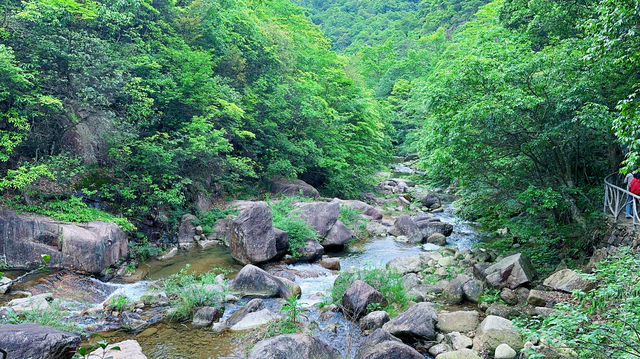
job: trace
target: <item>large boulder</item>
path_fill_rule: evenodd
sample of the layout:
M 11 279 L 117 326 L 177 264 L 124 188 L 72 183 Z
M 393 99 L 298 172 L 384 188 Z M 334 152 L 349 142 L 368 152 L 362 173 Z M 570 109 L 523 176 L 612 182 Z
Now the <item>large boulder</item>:
M 374 330 L 380 328 L 387 322 L 390 320 L 389 314 L 384 311 L 374 311 L 361 318 L 358 324 L 361 329 L 366 331 L 367 330 Z
M 194 223 L 199 219 L 192 214 L 187 214 L 182 215 L 180 224 L 178 230 L 177 239 L 178 237 L 178 243 L 180 247 L 185 249 L 189 249 L 196 245 L 196 241 L 194 237 L 196 237 L 196 226 Z
M 424 359 L 424 356 L 422 355 L 413 348 L 399 341 L 384 341 L 373 346 L 367 347 L 366 349 L 359 352 L 356 358 L 360 359 Z
M 350 229 L 340 221 L 338 220 L 331 228 L 327 234 L 327 235 L 322 241 L 322 246 L 329 248 L 341 248 L 343 247 L 354 238 L 353 231 Z
M 208 327 L 212 325 L 214 321 L 218 320 L 222 314 L 216 307 L 207 306 L 209 307 L 203 307 L 198 309 L 194 315 L 192 320 L 192 324 L 194 327 L 201 328 Z
M 432 235 L 437 233 L 445 236 L 445 237 L 449 236 L 453 233 L 453 229 L 454 229 L 452 224 L 440 221 L 430 220 L 422 221 L 416 222 L 416 224 L 423 234 L 423 238 L 428 238 Z
M 314 187 L 303 181 L 298 179 L 290 179 L 276 178 L 271 181 L 270 185 L 270 189 L 272 193 L 278 194 L 282 194 L 288 196 L 298 196 L 300 195 L 304 197 L 317 198 L 319 195 L 319 193 Z
M 236 219 L 232 221 L 230 231 L 230 249 L 232 257 L 239 262 L 243 264 L 253 264 L 266 262 L 277 256 L 278 252 L 278 247 L 276 239 L 276 232 L 273 227 L 270 208 L 265 202 L 256 202 L 242 211 Z M 280 248 L 284 247 L 281 243 Z
M 321 258 L 324 253 L 324 248 L 318 241 L 309 239 L 305 241 L 305 245 L 297 249 L 297 261 L 304 262 L 313 262 Z
M 393 229 L 394 233 L 408 237 L 412 242 L 422 242 L 422 235 L 419 228 L 413 220 L 409 215 L 401 215 L 395 220 Z
M 383 299 L 382 294 L 368 284 L 360 280 L 355 280 L 349 287 L 342 296 L 341 304 L 344 312 L 349 316 L 356 319 L 366 314 L 368 310 L 367 308 L 369 304 L 377 303 L 381 303 Z
M 263 270 L 253 265 L 248 264 L 243 268 L 229 284 L 229 290 L 235 295 L 242 297 L 264 297 L 264 298 L 280 296 L 286 298 L 291 294 L 291 290 L 283 280 L 270 274 Z
M 483 350 L 488 350 L 492 353 L 501 344 L 506 344 L 516 350 L 522 349 L 524 345 L 518 329 L 514 326 L 510 320 L 498 316 L 488 315 L 478 327 L 476 333 L 474 340 L 473 348 L 478 351 Z
M 490 285 L 497 288 L 502 288 L 506 287 L 513 289 L 530 282 L 534 277 L 534 270 L 529 260 L 520 253 L 518 253 L 505 258 L 498 262 L 490 266 L 484 270 L 485 281 Z
M 385 330 L 404 341 L 431 340 L 435 339 L 436 335 L 435 330 L 435 324 L 437 317 L 432 304 L 423 302 L 412 305 L 410 309 L 389 321 L 382 327 Z
M 64 332 L 48 327 L 32 324 L 8 324 L 4 325 L 0 325 L 0 348 L 7 352 L 7 358 L 14 359 L 68 359 L 72 357 L 76 349 L 80 346 L 81 340 L 81 336 L 77 334 Z
M 340 205 L 336 202 L 303 202 L 296 205 L 300 208 L 300 217 L 317 231 L 320 237 L 322 238 L 326 237 L 331 229 L 337 222 L 340 211 Z
M 340 359 L 342 358 L 339 352 L 319 339 L 305 334 L 290 334 L 286 335 L 282 335 L 267 339 L 259 342 L 250 350 L 248 358 L 251 359 Z
M 424 196 L 420 199 L 421 204 L 426 207 L 431 208 L 437 208 L 441 206 L 441 200 L 437 194 L 431 193 Z
M 575 290 L 587 291 L 590 287 L 590 283 L 580 277 L 579 274 L 572 270 L 568 269 L 563 269 L 554 273 L 550 276 L 544 280 L 543 284 L 555 290 L 571 293 Z
M 105 358 L 118 359 L 147 359 L 147 357 L 143 354 L 142 349 L 138 342 L 134 340 L 127 340 L 108 345 L 106 349 L 99 348 L 91 353 L 86 359 L 101 359 Z
M 479 323 L 479 313 L 476 311 L 458 311 L 454 312 L 443 312 L 438 314 L 437 328 L 444 333 L 459 332 L 464 333 L 474 331 L 477 327 Z
M 19 214 L 7 209 L 1 209 L 0 214 L 0 252 L 6 265 L 11 268 L 28 270 L 37 268 L 43 264 L 42 255 L 49 255 L 50 259 L 46 266 L 53 268 L 64 268 L 92 274 L 98 274 L 108 267 L 117 263 L 120 258 L 126 257 L 128 250 L 128 243 L 126 234 L 116 224 L 97 221 L 90 222 L 79 225 L 63 223 L 48 217 L 28 214 Z

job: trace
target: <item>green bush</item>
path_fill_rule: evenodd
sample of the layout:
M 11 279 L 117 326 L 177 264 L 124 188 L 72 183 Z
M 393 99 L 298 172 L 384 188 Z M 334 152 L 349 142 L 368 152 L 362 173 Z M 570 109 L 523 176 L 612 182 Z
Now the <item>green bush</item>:
M 235 215 L 239 212 L 235 209 L 226 209 L 215 208 L 205 211 L 200 211 L 197 216 L 198 220 L 192 222 L 192 224 L 196 226 L 201 226 L 204 234 L 206 235 L 212 232 L 218 220 L 226 218 L 231 215 Z
M 341 304 L 342 297 L 350 285 L 357 280 L 361 280 L 368 284 L 380 292 L 384 298 L 382 303 L 380 303 L 383 309 L 393 316 L 398 314 L 407 307 L 411 299 L 408 293 L 406 292 L 402 283 L 402 275 L 393 270 L 366 268 L 368 269 L 360 269 L 352 272 L 348 271 L 342 272 L 335 281 L 331 293 L 331 297 L 334 304 L 339 305 Z
M 145 236 L 142 233 L 138 232 L 138 240 L 134 243 L 129 243 L 130 252 L 135 259 L 141 262 L 156 256 L 162 252 L 162 248 L 157 247 L 153 246 L 149 243 L 149 239 Z
M 38 205 L 28 205 L 20 204 L 15 201 L 10 201 L 8 205 L 18 211 L 23 212 L 35 213 L 48 216 L 64 222 L 79 223 L 94 221 L 98 221 L 111 222 L 116 224 L 126 231 L 130 231 L 135 230 L 135 226 L 126 218 L 116 216 L 110 213 L 94 208 L 89 207 L 84 203 L 80 197 L 73 196 L 67 199 L 58 199 Z
M 318 240 L 318 235 L 317 231 L 300 217 L 300 209 L 295 206 L 294 203 L 302 201 L 301 197 L 284 197 L 278 201 L 268 201 L 272 211 L 272 218 L 274 227 L 289 233 L 289 244 L 291 253 L 295 257 L 300 257 L 299 249 L 305 246 L 306 240 Z
M 221 312 L 224 308 L 223 305 L 226 292 L 226 283 L 220 283 L 215 277 L 221 273 L 227 273 L 227 271 L 222 269 L 214 269 L 204 274 L 198 275 L 188 272 L 190 265 L 188 265 L 178 273 L 172 275 L 163 281 L 163 287 L 170 300 L 171 309 L 168 315 L 170 319 L 178 321 L 186 320 L 190 320 L 195 312 L 199 307 L 208 306 L 217 307 Z
M 346 205 L 341 205 L 340 209 L 340 213 L 338 219 L 354 232 L 355 236 L 358 238 L 363 238 L 366 233 L 366 228 L 369 221 L 361 216 L 361 211 L 356 209 L 352 206 Z
M 539 337 L 542 342 L 549 346 L 558 348 L 567 347 L 576 352 L 580 358 L 603 359 L 624 359 L 640 357 L 640 295 L 640 255 L 632 252 L 629 248 L 620 248 L 616 254 L 601 261 L 596 268 L 592 279 L 598 283 L 599 287 L 587 293 L 579 291 L 573 293 L 574 301 L 556 306 L 553 315 L 541 321 L 537 320 L 519 323 L 526 335 Z M 542 353 L 537 353 L 529 358 L 541 358 Z

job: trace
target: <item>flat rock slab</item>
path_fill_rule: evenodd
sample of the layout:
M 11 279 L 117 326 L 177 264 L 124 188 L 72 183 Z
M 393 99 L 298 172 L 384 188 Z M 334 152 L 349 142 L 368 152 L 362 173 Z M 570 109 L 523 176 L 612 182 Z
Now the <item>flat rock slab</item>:
M 64 332 L 48 327 L 32 324 L 9 324 L 5 325 L 0 325 L 0 348 L 7 352 L 7 358 L 14 359 L 68 359 L 72 357 L 76 349 L 80 346 L 81 340 L 81 336 L 73 333 Z

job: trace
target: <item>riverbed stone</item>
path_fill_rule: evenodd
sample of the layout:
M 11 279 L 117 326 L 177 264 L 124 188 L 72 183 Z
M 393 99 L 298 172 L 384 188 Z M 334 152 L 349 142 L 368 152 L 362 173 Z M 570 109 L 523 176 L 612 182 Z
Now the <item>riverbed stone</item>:
M 458 350 L 467 348 L 471 348 L 473 344 L 473 340 L 470 338 L 464 335 L 459 332 L 454 331 L 445 335 L 446 340 L 451 346 L 454 350 Z
M 331 229 L 337 222 L 340 211 L 340 205 L 335 202 L 303 202 L 296 205 L 300 208 L 300 217 L 307 223 L 315 228 L 321 238 L 325 238 Z
M 513 289 L 530 282 L 533 278 L 535 273 L 530 262 L 525 256 L 520 253 L 518 253 L 505 258 L 485 269 L 484 272 L 485 279 L 488 284 L 496 288 L 502 288 L 506 287 Z
M 527 300 L 528 303 L 533 306 L 545 307 L 551 307 L 557 303 L 569 301 L 572 298 L 569 294 L 561 292 L 553 291 L 549 291 L 535 290 L 535 289 L 530 291 Z
M 314 240 L 306 240 L 305 245 L 297 250 L 298 254 L 297 261 L 304 262 L 311 262 L 315 261 L 320 258 L 321 258 L 324 253 L 324 248 L 318 241 Z
M 387 322 L 390 320 L 389 314 L 384 311 L 374 311 L 361 318 L 358 323 L 360 328 L 365 331 L 368 330 L 374 330 L 380 328 Z
M 196 244 L 194 237 L 196 237 L 196 227 L 195 223 L 199 220 L 195 215 L 186 213 L 182 216 L 180 224 L 178 230 L 177 239 L 178 237 L 178 243 L 180 247 L 185 249 L 189 249 L 193 248 Z
M 497 359 L 515 359 L 517 356 L 517 352 L 507 344 L 500 344 L 496 349 L 494 354 L 494 358 Z
M 589 282 L 581 278 L 578 273 L 570 269 L 563 269 L 554 273 L 550 276 L 544 280 L 543 284 L 546 286 L 558 291 L 562 291 L 564 292 L 571 293 L 575 290 L 587 291 L 590 287 Z
M 338 359 L 342 358 L 339 352 L 318 338 L 303 334 L 288 334 L 274 337 L 258 342 L 249 352 L 248 359 Z
M 357 210 L 360 211 L 360 215 L 372 220 L 379 220 L 383 218 L 383 214 L 381 210 L 365 202 L 357 200 L 344 200 L 336 198 L 332 201 L 338 202 L 342 206 L 348 206 L 352 207 Z
M 99 348 L 92 352 L 86 359 L 100 359 L 104 358 L 119 359 L 147 359 L 147 357 L 143 354 L 142 349 L 138 342 L 134 340 L 127 340 L 108 345 L 106 349 Z M 114 350 L 115 347 L 120 348 Z
M 480 296 L 484 291 L 484 286 L 482 282 L 478 280 L 474 279 L 470 279 L 470 280 L 466 282 L 463 286 L 463 298 L 472 303 L 478 303 Z
M 423 263 L 420 257 L 416 256 L 414 257 L 398 257 L 391 260 L 386 264 L 386 268 L 397 272 L 402 275 L 409 273 L 417 273 L 421 271 L 423 266 Z
M 382 294 L 365 282 L 360 280 L 355 280 L 348 288 L 343 295 L 341 302 L 342 308 L 346 315 L 354 320 L 366 314 L 368 310 L 367 308 L 370 304 L 382 302 L 383 298 Z
M 446 238 L 444 234 L 437 232 L 439 233 L 434 233 L 428 236 L 425 242 L 427 243 L 434 244 L 441 246 L 447 245 L 446 244 Z
M 232 293 L 241 297 L 261 297 L 265 298 L 281 296 L 285 299 L 290 294 L 289 289 L 284 282 L 280 279 L 253 265 L 248 264 L 237 274 L 235 279 L 229 282 L 229 289 Z
M 140 300 L 144 305 L 157 307 L 158 306 L 165 306 L 169 304 L 169 300 L 166 292 L 159 290 L 152 290 L 141 296 Z
M 128 250 L 127 236 L 119 226 L 113 223 L 94 221 L 79 225 L 64 223 L 49 217 L 30 214 L 19 214 L 8 209 L 0 209 L 0 245 L 4 263 L 10 268 L 29 270 L 35 269 L 42 265 L 42 255 L 49 255 L 50 259 L 46 265 L 50 268 L 62 268 L 90 274 L 99 274 L 106 268 L 115 264 L 119 259 L 127 256 Z
M 192 321 L 192 325 L 197 328 L 201 328 L 210 326 L 214 321 L 218 320 L 221 316 L 221 314 L 217 307 L 208 306 L 204 307 L 198 309 L 194 315 Z
M 416 224 L 422 233 L 423 238 L 428 238 L 432 235 L 436 233 L 442 234 L 446 237 L 450 236 L 453 232 L 453 225 L 449 223 L 436 220 L 421 220 L 423 221 L 416 222 Z
M 518 329 L 514 326 L 510 320 L 496 316 L 490 315 L 484 319 L 477 329 L 473 347 L 476 350 L 486 350 L 493 351 L 501 344 L 507 344 L 516 350 L 522 349 L 524 345 Z
M 237 218 L 231 222 L 230 231 L 230 251 L 233 258 L 237 261 L 243 264 L 254 264 L 266 262 L 276 257 L 278 253 L 276 239 L 276 233 L 272 224 L 271 211 L 270 207 L 264 202 L 256 202 L 241 212 Z
M 77 334 L 60 331 L 49 327 L 33 324 L 6 324 L 0 326 L 0 348 L 7 352 L 7 358 L 57 359 L 68 359 L 72 357 L 76 349 L 80 346 L 81 340 L 81 336 Z
M 52 293 L 44 293 L 42 294 L 29 296 L 29 297 L 13 299 L 7 305 L 14 313 L 19 315 L 27 311 L 46 311 L 51 309 L 50 303 L 53 299 Z
M 236 323 L 230 327 L 231 330 L 236 331 L 241 331 L 254 329 L 260 326 L 265 325 L 272 321 L 280 319 L 280 316 L 276 314 L 265 308 L 260 310 L 248 313 Z
M 468 276 L 463 274 L 459 274 L 458 276 L 449 282 L 446 286 L 443 291 L 443 297 L 448 303 L 453 304 L 459 304 L 463 302 L 464 296 L 464 284 L 470 280 Z M 450 258 L 449 256 L 444 258 Z
M 444 312 L 438 313 L 437 327 L 442 333 L 459 332 L 464 333 L 472 331 L 476 329 L 479 323 L 479 313 L 476 311 L 457 311 L 453 312 Z
M 432 340 L 436 337 L 435 328 L 435 323 L 437 320 L 437 316 L 431 303 L 422 302 L 415 304 L 408 310 L 384 324 L 383 329 L 406 342 L 410 342 L 420 340 Z
M 437 357 L 440 354 L 448 352 L 453 350 L 449 345 L 444 343 L 440 343 L 435 345 L 430 348 L 429 349 L 429 354 L 433 356 L 433 357 Z
M 300 196 L 312 198 L 316 198 L 319 197 L 319 192 L 314 187 L 302 180 L 296 179 L 275 178 L 270 181 L 270 191 L 275 194 L 282 194 L 288 196 Z
M 120 322 L 123 329 L 129 332 L 137 333 L 148 327 L 149 324 L 141 318 L 139 314 L 130 311 L 126 311 L 121 314 Z
M 340 270 L 341 266 L 340 265 L 340 259 L 336 257 L 323 257 L 319 263 L 321 266 L 327 269 L 332 270 Z
M 478 353 L 470 349 L 461 349 L 459 350 L 452 351 L 444 353 L 443 353 L 437 356 L 436 359 L 481 359 L 481 358 L 478 354 Z
M 10 278 L 2 276 L 0 276 L 0 295 L 2 295 L 6 293 L 10 288 L 10 284 L 12 281 Z
M 354 238 L 354 234 L 352 230 L 347 227 L 344 223 L 338 220 L 331 228 L 324 239 L 323 239 L 321 244 L 326 248 L 333 249 L 338 249 L 342 248 Z
M 384 341 L 373 346 L 368 347 L 358 353 L 356 359 L 400 359 L 398 358 L 407 359 L 425 359 L 422 355 L 413 348 L 399 341 Z

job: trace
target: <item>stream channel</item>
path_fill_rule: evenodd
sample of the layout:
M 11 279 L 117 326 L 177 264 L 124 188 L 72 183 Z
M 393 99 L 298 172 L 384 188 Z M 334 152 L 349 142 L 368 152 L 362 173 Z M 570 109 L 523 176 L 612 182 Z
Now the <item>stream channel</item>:
M 242 267 L 233 260 L 227 248 L 221 246 L 205 251 L 182 252 L 174 258 L 164 261 L 154 260 L 141 264 L 137 274 L 144 279 L 134 283 L 106 283 L 90 277 L 80 276 L 64 271 L 43 274 L 17 286 L 14 291 L 20 293 L 20 289 L 36 294 L 50 292 L 67 308 L 77 314 L 70 318 L 90 333 L 98 332 L 112 343 L 132 338 L 139 342 L 146 356 L 151 359 L 178 358 L 208 359 L 223 358 L 240 358 L 247 343 L 247 333 L 227 331 L 216 333 L 206 329 L 196 329 L 187 324 L 164 322 L 159 310 L 156 322 L 140 333 L 135 334 L 114 330 L 109 324 L 118 320 L 100 315 L 91 315 L 91 308 L 101 308 L 103 303 L 111 297 L 125 295 L 132 301 L 137 301 L 156 281 L 177 273 L 188 265 L 191 272 L 204 273 L 214 268 L 223 268 L 230 271 L 231 279 Z M 315 305 L 326 299 L 339 272 L 328 270 L 316 264 L 287 265 L 287 271 L 295 274 L 295 282 L 303 289 L 299 302 L 303 307 L 313 334 L 339 350 L 346 357 L 352 357 L 362 338 L 358 326 L 344 318 L 340 313 L 330 312 L 323 313 Z M 384 268 L 387 262 L 397 257 L 416 256 L 425 251 L 439 249 L 434 245 L 420 245 L 397 242 L 393 237 L 375 237 L 365 241 L 352 243 L 346 252 L 328 254 L 340 258 L 341 268 Z M 453 224 L 454 228 L 453 234 L 447 238 L 448 245 L 456 246 L 461 250 L 469 248 L 480 239 L 473 224 L 464 222 L 455 217 L 453 205 L 445 205 L 442 212 L 434 214 L 443 221 Z M 230 315 L 249 300 L 244 299 L 236 303 L 227 303 L 223 319 Z M 266 305 L 275 312 L 279 311 L 280 302 L 275 299 L 264 300 Z

